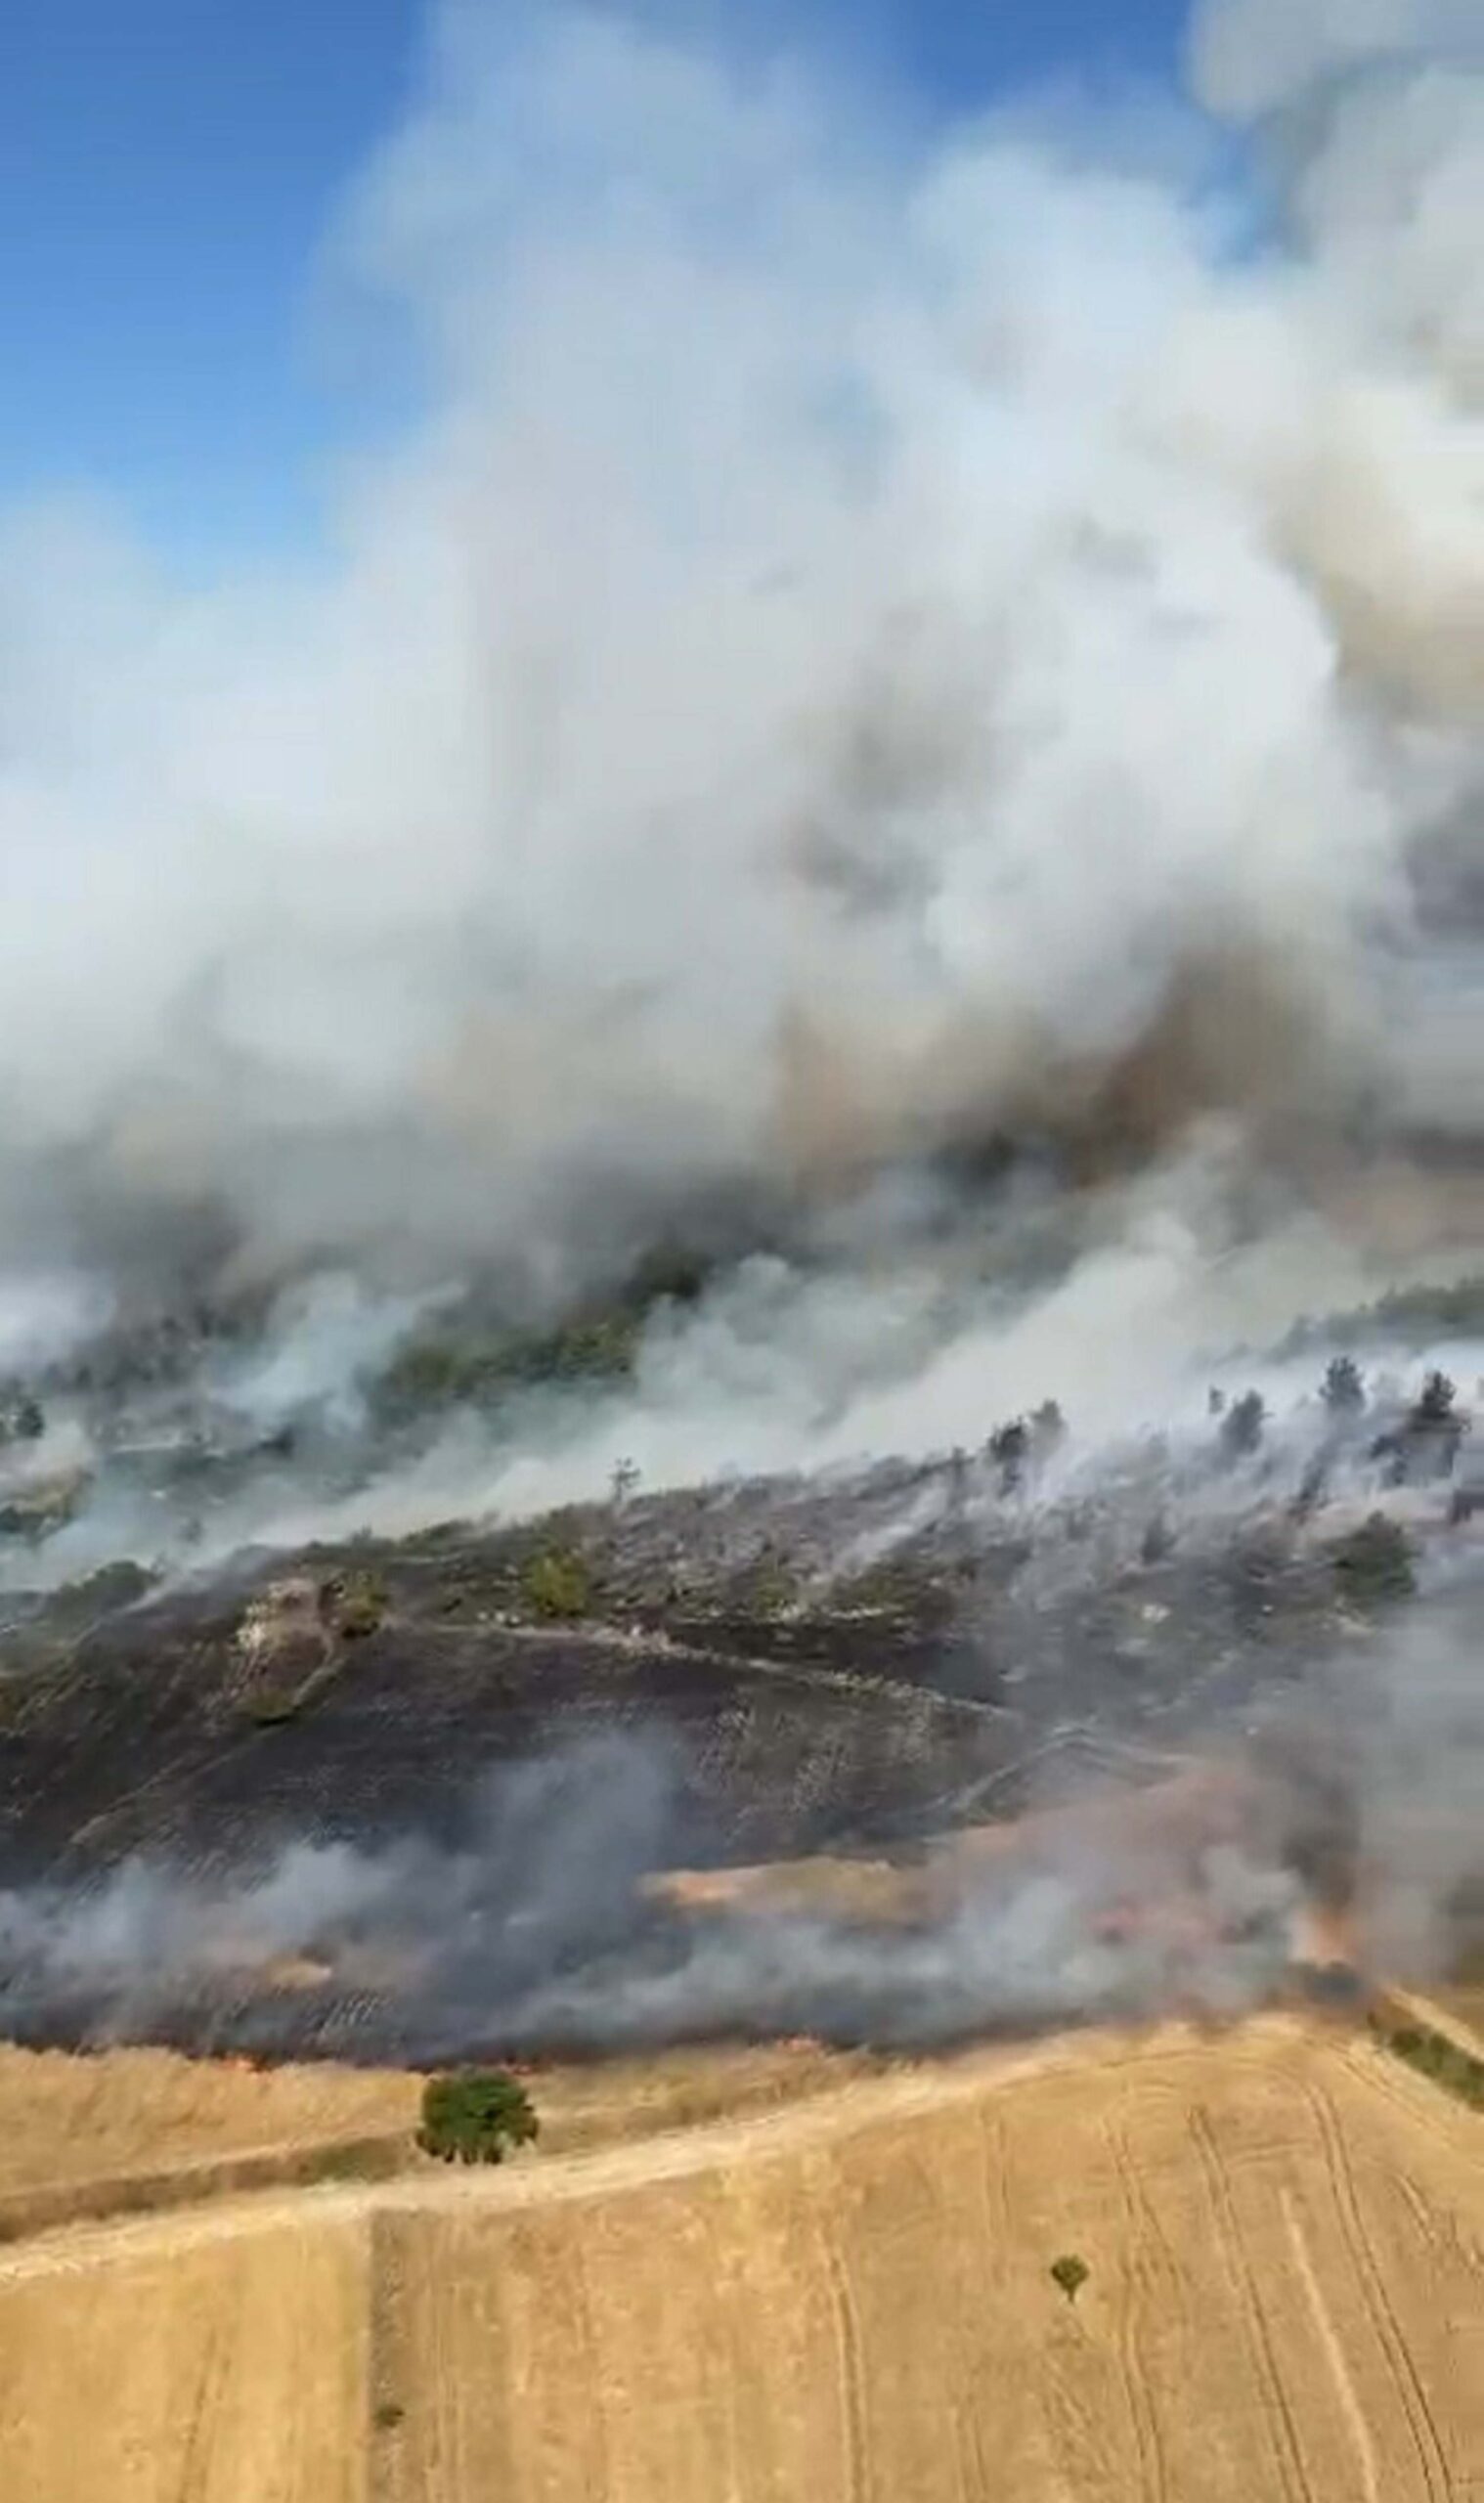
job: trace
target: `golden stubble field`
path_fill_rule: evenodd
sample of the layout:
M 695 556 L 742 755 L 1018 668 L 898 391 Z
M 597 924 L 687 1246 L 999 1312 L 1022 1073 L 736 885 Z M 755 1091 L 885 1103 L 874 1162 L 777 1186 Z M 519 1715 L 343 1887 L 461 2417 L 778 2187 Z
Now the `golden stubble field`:
M 797 2073 L 752 2071 L 750 2110 L 724 2117 L 723 2070 L 646 2101 L 640 2069 L 609 2097 L 589 2152 L 548 2153 L 474 2178 L 420 2165 L 381 2183 L 259 2192 L 30 2235 L 0 2251 L 0 2493 L 26 2503 L 1472 2503 L 1484 2494 L 1484 2122 L 1357 2033 L 1273 2014 L 1220 2036 L 1173 2026 L 1142 2037 L 1100 2035 L 862 2075 L 804 2052 Z M 1051 2261 L 1070 2251 L 1090 2272 L 1074 2304 L 1050 2279 Z M 356 2096 L 408 2095 L 407 2082 L 360 2080 Z M 284 2085 L 229 2073 L 229 2092 Z

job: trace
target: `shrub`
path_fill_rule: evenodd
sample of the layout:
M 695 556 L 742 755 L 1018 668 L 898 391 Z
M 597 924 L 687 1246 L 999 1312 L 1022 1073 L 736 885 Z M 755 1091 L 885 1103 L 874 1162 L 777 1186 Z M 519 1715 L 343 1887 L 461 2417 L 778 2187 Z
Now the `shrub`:
M 1077 2255 L 1063 2255 L 1052 2263 L 1050 2274 L 1070 2303 L 1074 2303 L 1078 2293 L 1087 2280 L 1090 2272 L 1086 2263 Z
M 765 1552 L 761 1558 L 751 1586 L 750 1603 L 753 1612 L 760 1617 L 769 1618 L 784 1614 L 797 1603 L 799 1595 L 797 1582 L 781 1559 Z
M 1404 1528 L 1380 1513 L 1374 1514 L 1334 1551 L 1333 1567 L 1346 1597 L 1362 1606 L 1378 1605 L 1412 1597 L 1416 1589 L 1411 1546 Z
M 335 1630 L 342 1639 L 352 1641 L 365 1639 L 377 1631 L 384 1620 L 388 1604 L 388 1593 L 376 1575 L 362 1571 L 336 1577 L 325 1586 L 324 1598 Z
M 572 1549 L 549 1549 L 533 1556 L 524 1566 L 522 1582 L 526 1603 L 535 1615 L 546 1621 L 572 1621 L 588 1614 L 591 1602 L 590 1576 L 583 1557 Z
M 417 2145 L 426 2153 L 447 2162 L 500 2163 L 509 2150 L 534 2141 L 539 2133 L 539 2121 L 524 2087 L 507 2071 L 471 2069 L 429 2079 L 424 2088 Z

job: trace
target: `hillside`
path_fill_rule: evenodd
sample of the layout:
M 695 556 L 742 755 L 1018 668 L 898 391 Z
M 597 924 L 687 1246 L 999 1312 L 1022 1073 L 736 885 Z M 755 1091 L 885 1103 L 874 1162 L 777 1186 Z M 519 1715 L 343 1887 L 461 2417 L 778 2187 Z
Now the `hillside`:
M 0 2024 L 30 2042 L 123 2039 L 421 2065 L 477 2050 L 631 2047 L 708 2034 L 933 2042 L 1078 2013 L 1155 2012 L 1176 1998 L 1157 1961 L 1113 1957 L 1106 1920 L 1127 1897 L 1197 1895 L 1233 1940 L 1273 1929 L 1272 1950 L 1215 1984 L 1217 2005 L 1261 1998 L 1287 1955 L 1276 1928 L 1295 1888 L 1340 1887 L 1390 1745 L 1399 1644 L 1466 1657 L 1480 1521 L 1452 1517 L 1447 1487 L 1393 1495 L 1380 1568 L 1350 1569 L 1358 1520 L 1337 1504 L 1312 1517 L 1261 1488 L 1225 1486 L 1151 1537 L 1158 1462 L 1056 1504 L 965 1506 L 952 1460 L 827 1481 L 762 1481 L 598 1507 L 510 1528 L 476 1526 L 254 1558 L 153 1589 L 81 1586 L 14 1605 L 0 1669 Z M 869 1880 L 792 1899 L 798 1919 L 743 1921 L 720 1890 L 657 1886 L 660 1872 L 739 1869 L 813 1856 L 912 1866 L 960 1830 L 1096 1795 L 1110 1802 L 1053 1852 L 962 1859 L 956 1896 L 916 1890 L 941 1926 L 976 1889 L 982 1916 L 938 1956 L 898 1937 L 886 1956 L 869 1940 Z M 1171 1837 L 1117 1807 L 1207 1761 L 1230 1768 L 1245 1807 Z M 1447 1717 L 1413 1734 L 1412 1792 L 1441 1831 L 1429 1751 L 1457 1778 L 1478 1739 Z M 984 1971 L 983 1940 L 1021 1937 L 1009 1968 Z M 1459 1876 L 1467 1875 L 1472 1824 L 1458 1799 Z

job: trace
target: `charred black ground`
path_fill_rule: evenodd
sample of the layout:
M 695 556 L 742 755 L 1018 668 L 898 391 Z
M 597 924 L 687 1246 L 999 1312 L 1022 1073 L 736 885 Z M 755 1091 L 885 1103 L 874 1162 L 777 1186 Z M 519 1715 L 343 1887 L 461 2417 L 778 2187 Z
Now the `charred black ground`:
M 160 1588 L 127 1565 L 51 1595 L 12 1594 L 0 1677 L 0 2023 L 27 2040 L 168 2039 L 200 2046 L 405 2058 L 802 2029 L 851 2040 L 925 2040 L 1157 2001 L 1187 1988 L 1213 2005 L 1264 1995 L 1294 1962 L 1294 1908 L 1312 1900 L 1347 1918 L 1364 1870 L 1365 1827 L 1395 1711 L 1397 1660 L 1419 1639 L 1461 1653 L 1476 1639 L 1477 1527 L 1450 1452 L 1367 1425 L 1279 1453 L 1218 1416 L 1195 1456 L 1147 1443 L 1060 1496 L 1037 1491 L 1034 1424 L 975 1453 L 820 1481 L 771 1480 L 613 1501 L 502 1530 L 468 1526 L 261 1556 Z M 940 1860 L 945 1838 L 1072 1801 L 1052 1846 L 985 1865 L 911 1908 L 681 1903 L 652 1885 L 665 1868 L 732 1869 L 817 1855 L 919 1868 Z M 1188 1831 L 1106 1825 L 1106 1802 L 1157 1796 L 1194 1766 L 1215 1766 L 1240 1795 Z M 1472 1935 L 1467 1867 L 1437 1879 L 1452 1954 Z M 1196 1935 L 1136 1910 L 1190 1897 L 1200 1906 Z M 1424 1742 L 1479 1744 L 1457 1723 Z

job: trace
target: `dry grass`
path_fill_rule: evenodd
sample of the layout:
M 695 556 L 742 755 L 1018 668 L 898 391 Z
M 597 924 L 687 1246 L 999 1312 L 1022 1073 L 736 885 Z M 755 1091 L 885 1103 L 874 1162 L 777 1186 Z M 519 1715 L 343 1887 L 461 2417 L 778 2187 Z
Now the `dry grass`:
M 403 2073 L 308 2066 L 257 2069 L 244 2062 L 193 2060 L 156 2050 L 115 2050 L 85 2057 L 0 2046 L 0 2201 L 17 2192 L 192 2166 L 268 2151 L 285 2152 L 415 2127 L 418 2081 Z
M 1484 2473 L 1484 2182 L 1478 2122 L 1364 2040 L 1276 2017 L 1223 2039 L 1183 2032 L 970 2061 L 861 2085 L 774 2119 L 510 2179 L 494 2198 L 431 2200 L 394 2189 L 383 2212 L 384 2262 L 402 2292 L 382 2351 L 388 2402 L 400 2406 L 397 2495 L 462 2497 L 497 2489 L 554 2503 L 599 2491 L 616 2503 L 715 2495 L 1020 2502 L 1443 2503 Z M 1090 2270 L 1073 2307 L 1051 2281 L 1052 2262 L 1074 2250 Z
M 1462 1986 L 1438 1990 L 1433 1997 L 1449 2027 L 1479 2056 L 1484 2057 L 1484 1983 L 1471 1982 Z
M 1484 2123 L 1358 2032 L 1274 2015 L 1222 2037 L 1177 2027 L 846 2078 L 807 2049 L 783 2068 L 827 2089 L 786 2106 L 768 2061 L 731 2073 L 757 2099 L 749 2116 L 455 2180 L 433 2170 L 377 2187 L 323 2190 L 60 2234 L 0 2259 L 0 2491 L 61 2503 L 341 2503 L 372 2489 L 387 2503 L 1465 2503 L 1484 2478 Z M 571 2081 L 565 2125 L 599 2132 L 660 2125 L 724 2088 L 681 2064 Z M 1049 2273 L 1071 2251 L 1090 2272 L 1071 2305 Z
M 418 2164 L 414 2142 L 423 2079 L 412 2072 L 356 2070 L 326 2064 L 265 2068 L 240 2059 L 194 2060 L 155 2050 L 112 2050 L 82 2057 L 0 2045 L 0 2243 L 63 2222 L 156 2208 L 250 2189 L 373 2177 Z M 542 2152 L 560 2154 L 767 2108 L 864 2073 L 871 2064 L 807 2043 L 752 2049 L 677 2050 L 646 2059 L 543 2070 L 527 2080 L 542 2120 Z

